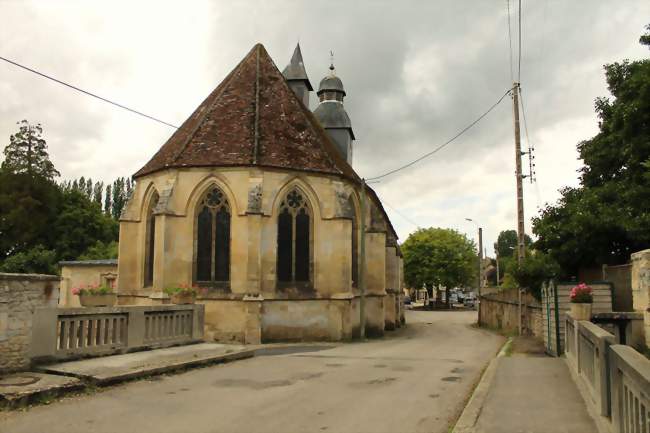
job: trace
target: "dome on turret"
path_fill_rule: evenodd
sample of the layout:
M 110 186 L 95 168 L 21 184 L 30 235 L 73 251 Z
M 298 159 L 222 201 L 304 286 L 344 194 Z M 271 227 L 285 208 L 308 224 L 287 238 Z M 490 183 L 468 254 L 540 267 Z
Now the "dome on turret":
M 326 91 L 335 91 L 342 92 L 345 97 L 346 94 L 341 78 L 337 77 L 333 72 L 321 80 L 317 94 L 318 95 Z

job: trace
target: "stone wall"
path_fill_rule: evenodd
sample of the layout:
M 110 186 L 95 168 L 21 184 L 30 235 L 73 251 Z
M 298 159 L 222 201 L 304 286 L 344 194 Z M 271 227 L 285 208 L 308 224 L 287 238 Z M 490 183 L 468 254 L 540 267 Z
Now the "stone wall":
M 479 312 L 480 312 L 479 322 L 480 326 L 484 326 L 495 329 L 501 330 L 507 333 L 514 333 L 518 332 L 518 318 L 519 314 L 518 297 L 517 289 L 512 289 L 481 296 Z M 529 335 L 542 336 L 541 304 L 528 293 L 522 295 L 522 328 L 523 332 Z
M 613 285 L 612 292 L 613 311 L 633 311 L 631 280 L 632 264 L 626 264 L 624 265 L 611 266 L 605 265 L 603 267 L 603 276 L 605 281 L 609 282 Z
M 79 298 L 71 293 L 73 287 L 85 286 L 93 284 L 113 286 L 117 278 L 117 260 L 89 260 L 85 261 L 70 261 L 60 262 L 61 272 L 61 281 L 59 307 L 80 307 Z
M 30 362 L 29 356 L 32 337 L 32 330 L 34 311 L 39 308 L 50 307 L 56 307 L 58 302 L 60 280 L 59 276 L 31 274 L 8 274 L 0 273 L 0 373 L 30 368 Z

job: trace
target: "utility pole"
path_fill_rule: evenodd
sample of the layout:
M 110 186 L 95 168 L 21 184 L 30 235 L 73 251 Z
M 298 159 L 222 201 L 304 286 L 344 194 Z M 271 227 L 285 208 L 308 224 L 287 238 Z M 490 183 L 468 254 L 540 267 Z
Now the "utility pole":
M 497 245 L 495 242 L 495 246 L 496 264 L 496 286 L 499 287 L 500 287 L 500 283 L 499 276 L 500 275 L 499 270 L 499 258 Z
M 523 154 L 521 150 L 520 133 L 519 106 L 519 83 L 515 82 L 513 85 L 513 99 L 514 121 L 515 145 L 516 169 L 517 208 L 517 237 L 518 241 L 517 252 L 518 263 L 521 264 L 525 257 L 525 239 L 524 212 L 523 189 L 523 179 L 521 158 Z
M 478 295 L 480 298 L 483 278 L 483 258 L 482 235 L 482 228 L 480 227 L 478 228 L 479 248 L 479 252 L 478 256 L 479 260 L 479 265 L 478 269 L 479 273 L 478 278 Z
M 517 241 L 518 239 L 517 252 L 518 264 L 522 265 L 525 258 L 525 238 L 523 190 L 523 183 L 522 164 L 521 159 L 522 155 L 520 137 L 519 102 L 519 94 L 520 84 L 517 82 L 513 82 L 513 99 L 514 121 L 515 145 L 516 169 L 517 208 Z M 520 336 L 522 333 L 522 323 L 521 319 L 522 311 L 522 303 L 521 288 L 518 288 L 518 331 Z
M 360 339 L 365 339 L 365 326 L 366 322 L 365 309 L 366 277 L 366 197 L 366 186 L 365 179 L 361 179 L 360 205 L 361 209 L 360 214 L 360 238 L 359 261 L 359 286 L 360 296 L 359 301 L 360 323 Z

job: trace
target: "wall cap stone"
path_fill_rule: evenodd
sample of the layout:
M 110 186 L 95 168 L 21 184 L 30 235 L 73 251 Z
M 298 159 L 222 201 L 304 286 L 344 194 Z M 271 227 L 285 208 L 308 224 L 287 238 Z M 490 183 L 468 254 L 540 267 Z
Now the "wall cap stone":
M 60 281 L 61 277 L 56 275 L 40 274 L 15 273 L 14 273 L 0 273 L 0 280 L 18 280 L 41 281 Z
M 62 261 L 58 262 L 59 266 L 100 266 L 98 265 L 105 266 L 118 266 L 118 259 L 100 259 L 98 260 L 89 260 L 67 261 Z

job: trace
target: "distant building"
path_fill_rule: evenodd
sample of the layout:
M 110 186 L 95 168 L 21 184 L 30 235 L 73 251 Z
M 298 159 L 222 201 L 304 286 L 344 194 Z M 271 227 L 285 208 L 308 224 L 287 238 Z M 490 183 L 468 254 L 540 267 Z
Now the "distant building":
M 345 90 L 333 67 L 317 89 L 320 102 L 313 114 L 309 109 L 309 93 L 312 89 L 298 45 L 289 64 L 282 75 L 262 45 L 258 43 L 135 175 L 137 183 L 120 219 L 118 286 L 119 304 L 147 304 L 167 301 L 163 289 L 181 284 L 192 284 L 205 289 L 197 301 L 205 304 L 206 335 L 222 341 L 346 340 L 359 333 L 359 229 L 361 182 L 351 165 L 354 136 L 349 118 L 343 106 Z M 399 325 L 404 316 L 401 306 L 402 269 L 396 234 L 374 191 L 366 186 L 367 335 L 378 336 Z

